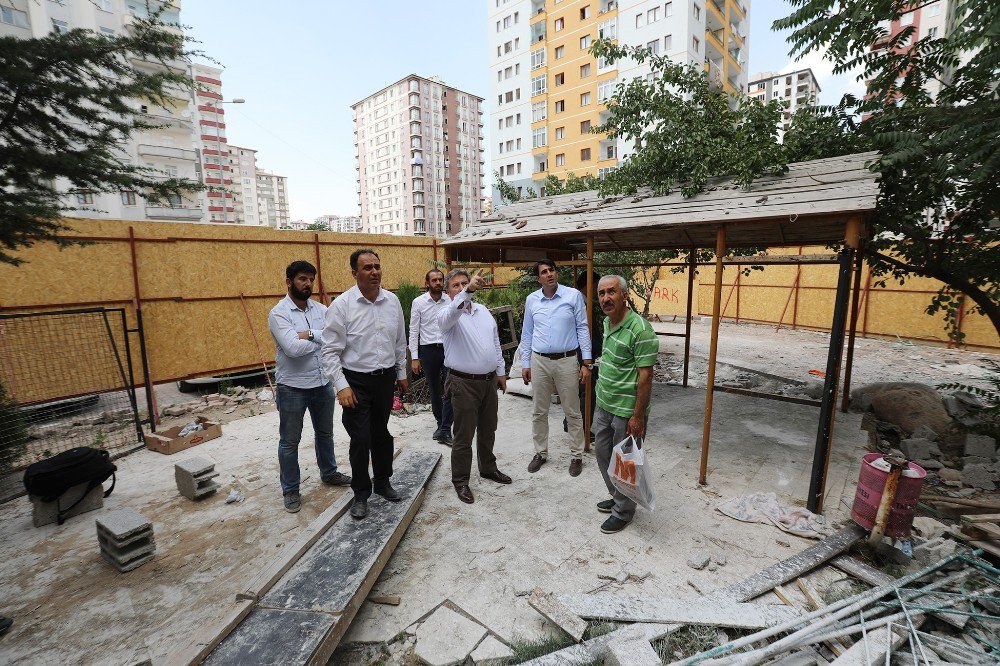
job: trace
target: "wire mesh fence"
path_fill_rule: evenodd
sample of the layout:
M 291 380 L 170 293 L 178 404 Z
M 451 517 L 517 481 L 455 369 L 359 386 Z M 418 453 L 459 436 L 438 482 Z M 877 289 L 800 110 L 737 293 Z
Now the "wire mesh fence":
M 18 472 L 34 462 L 75 447 L 86 446 L 107 450 L 115 457 L 141 445 L 142 434 L 134 387 L 135 383 L 124 309 L 91 309 L 0 315 L 0 488 L 0 502 L 20 493 Z

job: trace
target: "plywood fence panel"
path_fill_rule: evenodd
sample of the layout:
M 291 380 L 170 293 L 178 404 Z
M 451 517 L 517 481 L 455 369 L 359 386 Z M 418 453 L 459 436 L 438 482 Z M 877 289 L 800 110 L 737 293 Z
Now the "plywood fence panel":
M 935 339 L 946 342 L 945 320 L 941 315 L 931 316 L 922 312 L 930 302 L 931 295 L 924 293 L 913 293 L 872 289 L 869 294 L 868 316 L 866 326 L 867 330 L 894 337 Z

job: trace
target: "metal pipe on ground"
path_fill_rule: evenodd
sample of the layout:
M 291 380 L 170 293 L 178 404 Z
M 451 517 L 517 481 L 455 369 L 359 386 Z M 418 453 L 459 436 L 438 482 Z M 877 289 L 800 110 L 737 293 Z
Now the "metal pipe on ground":
M 884 485 L 876 515 L 875 522 L 868 540 L 869 545 L 874 548 L 881 544 L 898 487 L 900 478 L 907 461 L 897 457 L 886 456 L 884 460 L 890 465 L 890 471 Z

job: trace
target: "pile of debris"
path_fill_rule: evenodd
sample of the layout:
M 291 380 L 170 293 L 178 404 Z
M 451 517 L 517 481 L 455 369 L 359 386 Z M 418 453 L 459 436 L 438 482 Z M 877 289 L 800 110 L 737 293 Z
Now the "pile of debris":
M 161 409 L 161 415 L 167 417 L 177 417 L 192 414 L 199 414 L 214 408 L 231 408 L 234 412 L 236 407 L 253 402 L 264 403 L 272 402 L 274 398 L 271 390 L 266 388 L 255 393 L 246 387 L 237 385 L 227 390 L 223 393 L 214 393 L 201 396 L 199 400 L 192 400 L 187 402 L 174 404 Z

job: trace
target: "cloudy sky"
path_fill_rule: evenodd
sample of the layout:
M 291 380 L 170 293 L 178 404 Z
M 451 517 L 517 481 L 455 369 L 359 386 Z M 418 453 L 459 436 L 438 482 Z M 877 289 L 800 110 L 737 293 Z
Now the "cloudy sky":
M 224 66 L 223 82 L 226 98 L 246 98 L 246 104 L 226 106 L 227 136 L 231 144 L 257 149 L 258 166 L 289 178 L 291 218 L 311 220 L 322 214 L 356 215 L 358 211 L 351 104 L 408 74 L 437 75 L 449 84 L 486 98 L 489 115 L 489 65 L 487 49 L 487 0 L 421 0 L 418 8 L 412 1 L 334 2 L 327 0 L 302 0 L 278 5 L 265 0 L 183 0 L 182 20 L 203 51 Z M 784 0 L 751 0 L 749 71 L 784 71 L 799 66 L 789 60 L 785 36 L 770 32 L 771 22 L 791 11 Z M 850 77 L 833 75 L 831 65 L 812 53 L 800 64 L 811 67 L 820 81 L 822 103 L 836 102 L 845 91 L 859 89 Z M 490 146 L 488 122 L 485 146 Z

